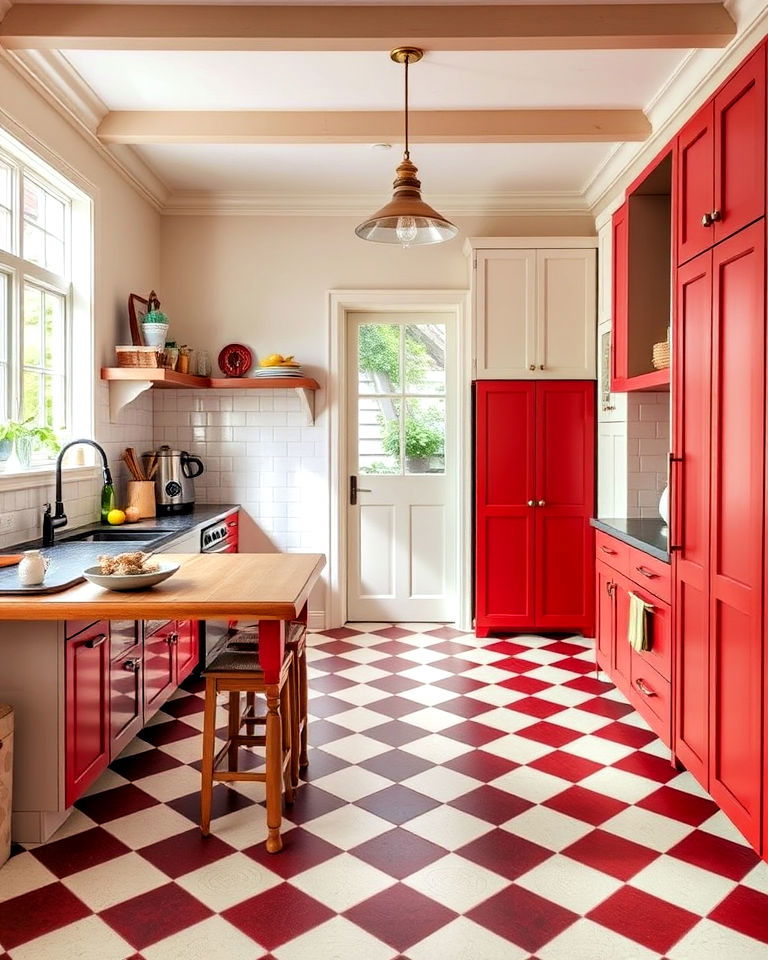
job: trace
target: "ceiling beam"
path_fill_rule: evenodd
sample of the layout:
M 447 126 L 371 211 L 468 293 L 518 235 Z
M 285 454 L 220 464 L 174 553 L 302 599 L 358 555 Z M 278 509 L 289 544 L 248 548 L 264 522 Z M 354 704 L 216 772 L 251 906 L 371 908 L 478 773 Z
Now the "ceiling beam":
M 119 111 L 106 114 L 96 133 L 103 144 L 249 143 L 296 144 L 402 142 L 403 114 L 396 111 L 357 112 L 243 111 L 200 112 L 190 111 Z M 645 140 L 652 132 L 648 120 L 641 110 L 503 110 L 411 111 L 411 142 L 426 143 L 614 142 Z
M 722 3 L 608 4 L 410 5 L 341 6 L 172 4 L 14 4 L 0 23 L 0 44 L 8 49 L 206 50 L 342 51 L 347 50 L 385 50 L 400 44 L 413 44 L 429 50 L 520 50 L 680 48 L 723 47 L 735 36 L 736 25 Z

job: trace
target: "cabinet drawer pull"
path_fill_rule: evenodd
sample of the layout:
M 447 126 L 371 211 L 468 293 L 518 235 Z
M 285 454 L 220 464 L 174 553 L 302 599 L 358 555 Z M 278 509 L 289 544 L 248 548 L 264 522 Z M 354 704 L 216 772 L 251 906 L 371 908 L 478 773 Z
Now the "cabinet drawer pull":
M 640 573 L 645 577 L 650 579 L 659 577 L 657 574 L 646 567 L 642 565 L 636 567 L 636 570 Z
M 84 646 L 91 649 L 96 648 L 100 646 L 104 643 L 107 638 L 106 634 L 103 633 L 88 639 L 85 641 Z
M 140 661 L 137 659 L 127 659 L 123 664 L 123 669 L 129 672 L 136 673 L 140 670 Z
M 642 678 L 638 678 L 635 682 L 635 685 L 642 695 L 648 698 L 658 696 L 645 682 Z
M 612 555 L 616 554 L 616 551 L 604 545 L 601 545 L 600 550 L 601 548 L 601 551 L 607 554 Z

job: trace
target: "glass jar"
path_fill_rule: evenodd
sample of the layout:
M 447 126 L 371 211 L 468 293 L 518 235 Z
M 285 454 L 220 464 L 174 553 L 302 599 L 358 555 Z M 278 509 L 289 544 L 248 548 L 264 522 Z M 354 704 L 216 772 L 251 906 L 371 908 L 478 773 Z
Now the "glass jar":
M 209 353 L 204 350 L 197 351 L 196 360 L 196 365 L 195 370 L 197 375 L 203 377 L 210 377 L 212 370 L 211 359 Z

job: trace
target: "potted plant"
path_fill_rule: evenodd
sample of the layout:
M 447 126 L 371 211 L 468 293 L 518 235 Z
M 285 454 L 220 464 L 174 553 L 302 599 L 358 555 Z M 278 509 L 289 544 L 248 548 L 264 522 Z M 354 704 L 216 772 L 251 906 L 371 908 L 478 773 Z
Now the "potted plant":
M 148 310 L 141 320 L 142 336 L 145 346 L 157 347 L 159 351 L 164 348 L 169 325 L 167 315 L 160 311 L 160 302 L 155 291 L 151 291 L 148 302 Z
M 33 422 L 35 418 L 31 417 L 24 420 L 10 420 L 0 426 L 0 448 L 8 448 L 8 454 L 5 459 L 6 469 L 15 470 L 29 470 L 33 450 L 42 448 L 48 451 L 53 455 L 59 451 L 61 445 L 53 429 Z
M 428 409 L 417 409 L 408 413 L 405 423 L 405 447 L 406 469 L 407 473 L 425 473 L 429 469 L 431 458 L 442 455 L 444 450 L 444 437 L 439 410 Z M 397 460 L 400 455 L 400 430 L 399 419 L 390 419 L 385 422 L 382 444 L 384 451 Z

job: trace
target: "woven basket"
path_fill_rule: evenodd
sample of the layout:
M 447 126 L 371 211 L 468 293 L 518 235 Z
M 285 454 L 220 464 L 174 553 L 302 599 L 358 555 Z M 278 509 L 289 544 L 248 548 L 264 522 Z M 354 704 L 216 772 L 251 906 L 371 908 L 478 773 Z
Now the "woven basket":
M 157 368 L 159 365 L 158 352 L 155 347 L 137 346 L 115 346 L 117 366 L 120 368 L 133 367 Z
M 653 345 L 652 362 L 653 367 L 657 370 L 667 369 L 670 365 L 670 346 L 668 342 L 664 341 Z

